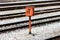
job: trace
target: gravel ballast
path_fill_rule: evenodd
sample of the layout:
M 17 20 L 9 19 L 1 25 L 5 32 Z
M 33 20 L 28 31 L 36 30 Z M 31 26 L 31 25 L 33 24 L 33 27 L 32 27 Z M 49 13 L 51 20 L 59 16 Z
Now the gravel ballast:
M 56 22 L 54 23 L 48 24 L 41 26 L 41 25 L 37 27 L 33 27 L 32 30 L 32 34 L 36 34 L 33 36 L 34 35 L 29 35 L 28 32 L 28 28 L 22 29 L 18 29 L 16 30 L 3 33 L 0 34 L 0 40 L 43 40 L 57 36 L 59 36 L 60 34 L 60 22 Z

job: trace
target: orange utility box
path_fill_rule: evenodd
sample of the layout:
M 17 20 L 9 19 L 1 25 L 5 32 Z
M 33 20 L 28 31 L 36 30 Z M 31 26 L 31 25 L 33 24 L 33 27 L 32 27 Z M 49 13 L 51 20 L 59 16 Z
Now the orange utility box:
M 33 16 L 34 14 L 34 6 L 27 6 L 26 9 L 26 16 Z

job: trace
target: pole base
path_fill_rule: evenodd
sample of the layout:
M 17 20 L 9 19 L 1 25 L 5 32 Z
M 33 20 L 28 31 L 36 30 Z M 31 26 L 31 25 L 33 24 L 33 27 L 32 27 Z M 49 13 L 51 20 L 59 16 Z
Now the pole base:
M 30 31 L 29 34 L 32 34 Z
M 30 35 L 35 36 L 35 34 L 32 34 L 30 31 L 29 33 Z

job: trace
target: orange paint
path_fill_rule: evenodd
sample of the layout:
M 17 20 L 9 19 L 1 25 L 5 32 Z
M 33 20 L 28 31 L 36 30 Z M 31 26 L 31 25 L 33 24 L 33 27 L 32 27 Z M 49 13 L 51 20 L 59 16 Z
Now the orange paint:
M 33 16 L 34 14 L 34 7 L 32 6 L 27 6 L 26 9 L 26 16 Z

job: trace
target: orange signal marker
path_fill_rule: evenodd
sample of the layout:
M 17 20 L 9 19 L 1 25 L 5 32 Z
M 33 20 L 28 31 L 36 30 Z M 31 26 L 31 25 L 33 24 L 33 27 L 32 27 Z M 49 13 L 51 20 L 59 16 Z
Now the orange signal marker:
M 27 6 L 26 9 L 26 16 L 33 16 L 34 14 L 34 7 L 32 6 Z
M 31 27 L 32 29 L 31 22 L 31 16 L 35 15 L 34 14 L 34 7 L 32 6 L 27 6 L 26 9 L 26 16 L 30 17 L 29 18 L 29 34 L 31 34 Z

